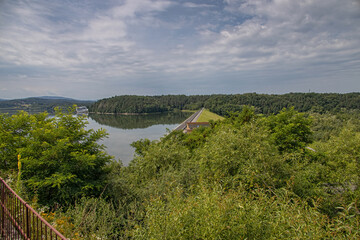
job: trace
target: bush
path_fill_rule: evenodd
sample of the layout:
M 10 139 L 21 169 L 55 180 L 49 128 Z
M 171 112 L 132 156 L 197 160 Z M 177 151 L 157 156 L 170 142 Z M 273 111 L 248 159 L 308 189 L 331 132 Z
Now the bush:
M 212 189 L 206 188 L 200 188 L 198 194 L 183 198 L 181 189 L 168 195 L 166 199 L 155 197 L 151 199 L 146 206 L 147 211 L 144 224 L 134 230 L 135 239 L 308 239 L 322 239 L 336 236 L 345 238 L 347 234 L 330 230 L 328 218 L 324 215 L 319 214 L 315 208 L 309 207 L 307 203 L 285 190 L 279 191 L 274 195 L 256 187 L 250 192 L 240 189 L 233 191 L 224 191 L 218 186 Z
M 270 177 L 274 174 L 273 170 L 280 171 L 281 165 L 277 162 L 282 159 L 278 157 L 276 147 L 270 143 L 267 131 L 256 123 L 244 124 L 240 129 L 226 125 L 219 127 L 215 133 L 209 138 L 206 144 L 195 153 L 195 162 L 199 162 L 200 176 L 211 184 L 214 182 L 221 182 L 225 185 L 235 185 L 239 183 L 251 185 L 256 183 L 262 185 L 266 184 L 271 186 L 273 183 Z M 275 164 L 278 167 L 274 168 Z

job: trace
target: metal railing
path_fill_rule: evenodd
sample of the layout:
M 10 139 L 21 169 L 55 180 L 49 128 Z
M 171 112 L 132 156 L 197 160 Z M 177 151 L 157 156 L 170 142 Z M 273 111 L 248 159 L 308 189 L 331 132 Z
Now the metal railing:
M 66 238 L 60 233 L 43 218 L 30 206 L 13 191 L 5 182 L 1 177 L 0 180 L 0 195 L 1 193 L 0 200 L 1 205 L 0 208 L 0 239 L 8 240 L 16 240 L 20 239 L 33 240 L 40 240 L 44 239 L 48 240 L 57 239 L 66 240 Z

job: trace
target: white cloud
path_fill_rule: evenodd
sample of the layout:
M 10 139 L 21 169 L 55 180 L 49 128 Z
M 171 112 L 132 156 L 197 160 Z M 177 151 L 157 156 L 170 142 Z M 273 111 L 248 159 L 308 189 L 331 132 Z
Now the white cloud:
M 129 18 L 135 18 L 137 14 L 150 14 L 155 11 L 161 11 L 171 4 L 167 1 L 134 0 L 136 1 L 127 1 L 122 5 L 106 10 L 98 12 L 93 16 L 73 16 L 73 18 L 81 19 L 82 23 L 81 29 L 76 25 L 59 23 L 48 18 L 48 16 L 54 16 L 60 18 L 60 21 L 64 21 L 63 16 L 57 16 L 56 8 L 45 4 L 41 9 L 41 4 L 30 2 L 26 4 L 20 1 L 13 4 L 9 3 L 7 6 L 9 13 L 2 12 L 4 19 L 10 16 L 10 20 L 6 20 L 6 24 L 0 24 L 0 31 L 7 34 L 1 34 L 0 41 L 1 46 L 0 55 L 3 61 L 21 65 L 50 66 L 63 68 L 74 67 L 90 63 L 104 63 L 104 61 L 111 61 L 111 55 L 108 59 L 108 54 L 119 52 L 123 53 L 128 51 L 136 44 L 127 37 Z M 70 11 L 73 6 L 69 5 Z
M 126 0 L 124 4 L 120 6 L 118 6 L 112 9 L 111 12 L 114 17 L 123 18 L 129 17 L 133 18 L 136 17 L 136 14 L 152 13 L 153 12 L 163 11 L 167 8 L 173 4 L 169 1 L 163 0 L 158 1 L 148 0 Z
M 232 12 L 236 10 L 238 14 L 252 15 L 250 19 L 220 32 L 215 42 L 201 48 L 197 53 L 205 58 L 212 56 L 217 56 L 216 61 L 227 66 L 238 68 L 242 66 L 246 68 L 266 63 L 273 64 L 286 64 L 290 62 L 305 64 L 308 60 L 310 64 L 327 61 L 343 56 L 347 56 L 351 62 L 351 56 L 347 53 L 350 49 L 355 53 L 360 54 L 360 19 L 358 2 L 349 0 L 345 1 L 308 1 L 276 0 L 272 1 L 251 0 L 247 1 L 227 1 Z M 233 62 L 229 60 L 229 56 L 233 56 Z M 247 60 L 242 63 L 241 59 Z
M 191 2 L 187 2 L 183 4 L 185 7 L 192 8 L 212 8 L 216 6 L 209 4 L 200 4 Z

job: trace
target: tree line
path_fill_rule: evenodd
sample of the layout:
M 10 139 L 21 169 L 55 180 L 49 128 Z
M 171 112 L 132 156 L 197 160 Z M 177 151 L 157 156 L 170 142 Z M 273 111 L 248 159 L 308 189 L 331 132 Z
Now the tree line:
M 142 96 L 129 95 L 117 96 L 100 100 L 94 103 L 90 108 L 90 112 L 101 113 L 137 113 L 141 114 L 145 113 L 164 112 L 178 110 L 195 110 L 204 107 L 215 113 L 224 116 L 230 112 L 241 111 L 243 105 L 250 105 L 255 107 L 255 112 L 265 114 L 277 113 L 284 108 L 294 107 L 295 110 L 302 112 L 310 111 L 322 113 L 329 111 L 339 111 L 342 109 L 360 109 L 360 93 L 348 93 L 344 94 L 330 93 L 291 93 L 280 95 L 275 95 L 251 93 L 239 94 L 227 95 L 223 94 L 209 95 L 193 95 L 189 96 L 183 95 Z

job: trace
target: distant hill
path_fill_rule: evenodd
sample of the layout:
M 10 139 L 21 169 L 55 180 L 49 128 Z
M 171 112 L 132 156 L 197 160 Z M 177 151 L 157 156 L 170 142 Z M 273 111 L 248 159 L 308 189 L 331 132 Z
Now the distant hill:
M 95 102 L 94 101 L 86 100 L 79 100 L 68 98 L 57 96 L 44 96 L 40 97 L 34 97 L 19 99 L 8 100 L 4 100 L 0 101 L 0 112 L 5 113 L 12 113 L 17 111 L 22 110 L 32 113 L 46 111 L 53 114 L 55 107 L 60 107 L 65 109 L 75 104 L 79 106 L 86 106 L 88 107 Z

